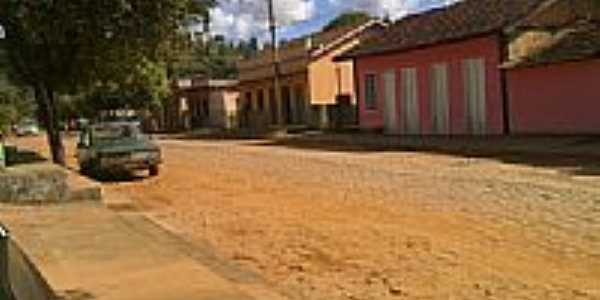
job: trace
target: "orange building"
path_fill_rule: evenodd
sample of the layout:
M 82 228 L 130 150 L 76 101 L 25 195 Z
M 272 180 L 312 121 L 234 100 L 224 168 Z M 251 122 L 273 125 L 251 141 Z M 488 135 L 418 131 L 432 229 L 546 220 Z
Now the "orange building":
M 274 88 L 274 77 L 275 71 L 271 48 L 260 51 L 255 57 L 243 59 L 237 63 L 240 72 L 238 89 L 240 93 L 242 120 L 244 120 L 242 126 L 267 126 L 279 124 L 280 108 L 282 120 L 281 124 L 290 125 L 308 125 L 316 127 L 326 127 L 341 119 L 351 122 L 355 115 L 353 107 L 356 102 L 354 87 L 354 70 L 351 62 L 333 62 L 334 57 L 358 45 L 367 37 L 378 32 L 384 27 L 384 23 L 378 20 L 371 20 L 362 24 L 318 33 L 288 42 L 281 46 L 279 50 L 280 79 L 278 92 Z

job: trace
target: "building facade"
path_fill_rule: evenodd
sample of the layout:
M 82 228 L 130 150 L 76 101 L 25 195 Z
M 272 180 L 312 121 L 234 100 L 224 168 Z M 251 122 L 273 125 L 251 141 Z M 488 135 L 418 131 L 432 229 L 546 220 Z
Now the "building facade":
M 600 118 L 598 114 L 600 107 L 600 24 L 593 22 L 580 22 L 573 25 L 557 31 L 549 38 L 549 43 L 539 47 L 538 51 L 506 65 L 509 105 L 511 112 L 510 127 L 514 134 L 600 134 Z
M 177 81 L 173 98 L 165 110 L 166 128 L 172 131 L 189 130 L 196 128 L 204 128 L 209 127 L 231 129 L 239 127 L 241 112 L 237 80 L 219 80 L 199 78 L 191 78 L 189 79 L 182 79 Z
M 593 4 L 593 0 L 466 0 L 450 6 L 407 17 L 396 22 L 377 38 L 345 53 L 335 60 L 352 60 L 356 68 L 360 127 L 367 129 L 380 129 L 389 134 L 422 135 L 494 135 L 526 132 L 522 128 L 532 118 L 541 116 L 527 116 L 522 113 L 544 101 L 557 101 L 544 95 L 542 77 L 557 84 L 551 88 L 561 89 L 553 95 L 566 99 L 568 91 L 591 80 L 583 80 L 584 76 L 594 76 L 594 71 L 581 68 L 576 72 L 565 66 L 563 74 L 549 69 L 533 71 L 517 70 L 516 63 L 536 55 L 542 49 L 555 42 L 560 28 L 569 28 L 583 19 L 592 21 L 598 14 L 598 7 Z M 581 96 L 579 105 L 590 105 L 590 93 Z M 548 112 L 545 117 L 560 123 L 560 118 Z M 569 74 L 573 77 L 560 83 L 558 77 Z M 570 111 L 578 111 L 586 108 L 579 107 Z M 590 40 L 581 36 L 578 40 Z M 561 131 L 556 127 L 550 131 Z M 512 69 L 504 66 L 513 65 Z
M 330 126 L 344 109 L 334 109 L 343 105 L 349 107 L 350 117 L 354 117 L 352 106 L 357 102 L 354 90 L 354 72 L 352 63 L 344 62 L 334 62 L 333 58 L 361 43 L 363 39 L 383 28 L 383 23 L 377 20 L 371 20 L 360 25 L 340 28 L 291 41 L 281 46 L 279 50 L 279 89 L 274 88 L 275 69 L 271 49 L 260 51 L 257 56 L 239 61 L 239 87 L 243 117 L 242 126 L 268 127 L 274 125 L 309 125 L 319 127 Z
M 372 129 L 383 128 L 386 133 L 411 135 L 432 134 L 446 135 L 479 134 L 502 134 L 504 129 L 502 94 L 499 65 L 499 36 L 493 34 L 454 43 L 447 43 L 392 55 L 386 55 L 356 60 L 357 73 L 360 80 L 358 90 L 363 91 L 364 97 L 359 107 L 360 124 L 363 128 Z

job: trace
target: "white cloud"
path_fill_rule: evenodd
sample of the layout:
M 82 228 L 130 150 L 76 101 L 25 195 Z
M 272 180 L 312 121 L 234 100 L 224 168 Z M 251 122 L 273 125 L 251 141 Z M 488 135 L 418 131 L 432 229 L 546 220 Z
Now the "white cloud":
M 285 26 L 300 21 L 309 20 L 317 16 L 332 18 L 336 16 L 322 16 L 318 9 L 320 5 L 328 4 L 336 12 L 355 10 L 366 11 L 377 16 L 389 16 L 394 19 L 401 17 L 409 13 L 438 6 L 449 4 L 458 0 L 274 0 L 278 26 Z M 211 30 L 213 34 L 221 34 L 233 39 L 245 39 L 254 36 L 264 39 L 268 36 L 267 26 L 268 22 L 267 6 L 268 0 L 219 0 L 219 5 L 211 11 Z
M 328 0 L 332 5 L 338 8 L 343 11 L 350 10 L 357 10 L 366 11 L 374 15 L 378 16 L 382 16 L 389 15 L 392 17 L 397 17 L 406 14 L 408 11 L 408 3 L 406 2 L 411 2 L 411 0 L 406 1 L 398 0 Z
M 451 4 L 457 0 L 328 0 L 330 4 L 344 11 L 347 10 L 359 10 L 366 11 L 374 15 L 382 17 L 383 16 L 389 16 L 394 19 L 399 18 L 409 13 L 412 13 L 426 9 Z
M 268 27 L 268 8 L 266 0 L 220 0 L 218 6 L 211 11 L 211 29 L 214 34 L 223 34 L 230 38 L 248 38 L 253 36 L 262 37 L 266 36 Z M 311 19 L 315 14 L 315 0 L 274 0 L 278 26 L 284 26 L 292 24 L 296 22 Z

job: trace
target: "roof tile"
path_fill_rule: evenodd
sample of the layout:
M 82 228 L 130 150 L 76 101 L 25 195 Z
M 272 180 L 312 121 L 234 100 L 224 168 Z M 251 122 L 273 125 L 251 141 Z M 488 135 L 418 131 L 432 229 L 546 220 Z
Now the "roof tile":
M 515 22 L 528 14 L 545 0 L 465 0 L 449 6 L 428 11 L 400 19 L 386 30 L 386 32 L 366 41 L 361 45 L 346 53 L 343 57 L 352 57 L 385 53 L 391 51 L 400 51 L 474 36 L 499 30 Z

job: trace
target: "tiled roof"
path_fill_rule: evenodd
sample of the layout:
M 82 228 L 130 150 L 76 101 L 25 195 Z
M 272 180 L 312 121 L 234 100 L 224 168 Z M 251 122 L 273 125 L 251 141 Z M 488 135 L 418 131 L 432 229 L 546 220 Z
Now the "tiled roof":
M 377 19 L 372 19 L 362 23 L 311 34 L 288 42 L 282 45 L 278 50 L 280 71 L 282 75 L 304 72 L 308 69 L 309 64 L 329 53 L 338 49 L 344 48 L 348 45 L 352 46 L 356 40 L 362 41 L 362 39 L 385 27 L 386 23 Z M 241 82 L 261 80 L 265 78 L 269 78 L 274 76 L 272 49 L 266 48 L 253 57 L 240 59 L 237 64 L 239 71 L 239 78 Z
M 500 30 L 524 17 L 546 0 L 465 0 L 449 6 L 432 10 L 419 14 L 408 16 L 399 20 L 388 28 L 385 32 L 369 40 L 342 56 L 344 58 L 385 53 L 393 51 L 399 51 L 426 46 L 443 42 L 456 40 Z
M 299 45 L 306 46 L 306 41 L 309 37 L 312 41 L 312 49 L 310 50 L 320 47 L 320 45 L 327 46 L 331 43 L 365 26 L 368 26 L 376 23 L 380 23 L 381 21 L 374 19 L 370 19 L 365 21 L 358 24 L 348 25 L 339 27 L 325 31 L 321 31 L 309 34 L 289 41 L 279 47 L 282 49 Z
M 311 54 L 314 56 L 318 56 L 328 51 L 337 47 L 341 44 L 354 37 L 361 34 L 365 38 L 370 35 L 362 33 L 368 32 L 374 32 L 373 28 L 385 28 L 386 24 L 385 22 L 378 19 L 371 19 L 362 23 L 353 25 L 346 26 L 319 33 L 312 37 L 312 45 Z
M 503 67 L 508 68 L 512 68 L 525 67 L 543 64 L 559 63 L 559 62 L 583 60 L 590 58 L 600 58 L 600 24 L 595 22 L 584 22 L 568 28 L 563 29 L 556 33 L 554 37 L 550 43 L 527 56 L 516 61 L 507 62 Z
M 348 37 L 354 36 L 361 33 L 373 26 L 385 24 L 384 22 L 377 19 L 370 19 L 358 24 L 348 25 L 324 31 L 315 32 L 286 42 L 281 45 L 278 50 L 279 54 L 279 58 L 281 62 L 306 58 L 311 56 L 316 53 L 320 53 L 327 49 L 335 48 Z M 244 62 L 250 62 L 250 68 L 254 68 L 257 66 L 270 66 L 272 63 L 272 51 L 270 46 L 256 53 L 256 57 L 244 58 L 239 61 Z M 247 65 L 243 64 L 240 68 L 245 69 Z

